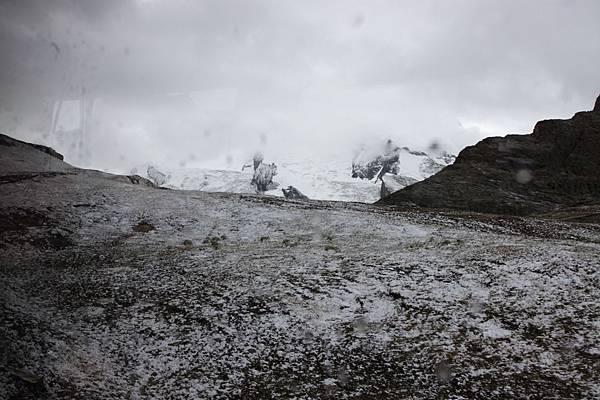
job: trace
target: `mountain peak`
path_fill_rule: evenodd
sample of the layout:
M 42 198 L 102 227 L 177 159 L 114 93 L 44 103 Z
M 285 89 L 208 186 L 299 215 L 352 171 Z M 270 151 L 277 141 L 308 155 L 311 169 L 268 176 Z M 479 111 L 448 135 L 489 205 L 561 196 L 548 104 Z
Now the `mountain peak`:
M 596 100 L 595 105 L 593 111 L 597 113 L 600 113 L 600 96 L 598 96 L 598 98 Z

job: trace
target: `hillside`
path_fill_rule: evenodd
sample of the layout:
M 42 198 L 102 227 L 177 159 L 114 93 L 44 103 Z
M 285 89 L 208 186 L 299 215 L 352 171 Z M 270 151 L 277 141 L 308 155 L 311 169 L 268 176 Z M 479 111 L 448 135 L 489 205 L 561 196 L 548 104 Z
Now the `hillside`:
M 600 96 L 592 111 L 576 113 L 570 120 L 547 120 L 538 122 L 531 134 L 488 138 L 461 151 L 454 164 L 423 181 L 398 191 L 379 201 L 379 204 L 395 205 L 414 204 L 424 207 L 454 209 L 505 214 L 527 215 L 559 212 L 561 209 L 581 206 L 593 207 L 599 212 L 600 195 Z
M 364 204 L 318 201 L 296 202 L 274 197 L 157 189 L 138 179 L 73 168 L 51 155 L 5 137 L 0 144 L 0 214 L 3 222 L 0 232 L 0 398 L 38 399 L 193 398 L 236 399 L 382 399 L 481 398 L 578 399 L 599 397 L 600 344 L 597 293 L 600 258 L 600 230 L 599 226 L 454 212 L 406 211 Z

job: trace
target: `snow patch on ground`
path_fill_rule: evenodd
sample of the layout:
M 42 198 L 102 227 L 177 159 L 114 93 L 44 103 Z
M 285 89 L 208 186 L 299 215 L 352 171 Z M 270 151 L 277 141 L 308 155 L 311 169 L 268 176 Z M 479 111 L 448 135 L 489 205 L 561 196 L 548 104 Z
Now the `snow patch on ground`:
M 81 172 L 0 185 L 2 219 L 27 222 L 20 230 L 0 229 L 0 299 L 0 343 L 7 344 L 0 368 L 0 398 L 25 397 L 42 389 L 52 398 L 300 398 L 475 398 L 500 399 L 520 396 L 573 399 L 593 398 L 600 390 L 597 378 L 598 359 L 600 232 L 596 226 L 527 219 L 434 212 L 393 211 L 368 205 L 327 202 L 293 202 L 271 197 L 152 189 L 95 173 Z M 37 389 L 11 373 L 18 368 L 43 379 L 42 388 Z M 142 222 L 155 228 L 145 233 L 133 229 Z

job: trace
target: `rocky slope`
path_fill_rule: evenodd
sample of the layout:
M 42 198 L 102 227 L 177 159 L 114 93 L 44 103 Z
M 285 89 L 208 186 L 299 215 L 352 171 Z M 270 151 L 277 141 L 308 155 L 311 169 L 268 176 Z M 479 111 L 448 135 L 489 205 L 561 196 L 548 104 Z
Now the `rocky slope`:
M 600 200 L 600 96 L 592 111 L 576 113 L 570 120 L 545 120 L 537 123 L 532 134 L 487 138 L 475 145 L 464 149 L 453 164 L 435 175 L 421 182 L 401 190 L 381 200 L 379 204 L 406 204 L 411 203 L 426 207 L 459 209 L 464 210 L 524 215 L 528 214 L 554 212 L 562 208 L 599 204 Z
M 133 179 L 73 168 L 45 153 L 30 153 L 31 147 L 0 146 L 0 176 L 24 176 L 0 182 L 0 399 L 143 399 L 147 398 L 280 399 L 478 399 L 591 399 L 600 396 L 598 373 L 600 369 L 600 307 L 597 298 L 600 233 L 598 226 L 449 212 L 403 211 L 367 205 L 317 201 L 296 202 L 274 197 L 171 190 L 160 190 Z
M 52 149 L 48 147 L 40 145 L 27 143 L 13 138 L 6 135 L 0 134 L 0 148 L 2 155 L 0 158 L 0 171 L 5 180 L 7 176 L 22 174 L 28 174 L 46 172 L 55 172 L 53 173 L 73 171 L 73 167 L 63 161 L 63 156 Z

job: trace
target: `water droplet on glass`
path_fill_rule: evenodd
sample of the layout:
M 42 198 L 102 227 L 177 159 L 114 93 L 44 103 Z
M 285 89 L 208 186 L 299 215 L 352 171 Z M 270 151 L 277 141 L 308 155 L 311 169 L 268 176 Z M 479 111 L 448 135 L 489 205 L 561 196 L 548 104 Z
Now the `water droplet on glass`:
M 450 364 L 447 360 L 443 360 L 436 366 L 435 371 L 437 377 L 440 382 L 445 383 L 449 382 L 451 378 L 451 371 Z
M 355 28 L 361 28 L 363 25 L 365 21 L 365 17 L 364 14 L 360 13 L 359 13 L 357 14 L 356 14 L 352 22 L 352 26 Z
M 515 177 L 516 181 L 521 184 L 526 184 L 530 182 L 533 178 L 533 175 L 531 171 L 527 169 L 522 169 L 517 172 L 517 173 Z

